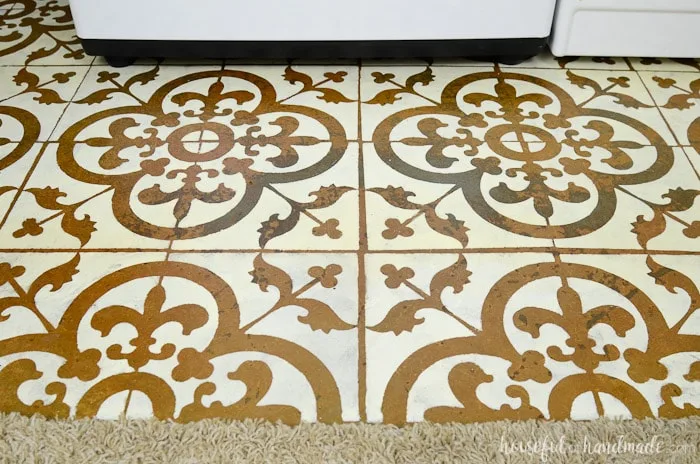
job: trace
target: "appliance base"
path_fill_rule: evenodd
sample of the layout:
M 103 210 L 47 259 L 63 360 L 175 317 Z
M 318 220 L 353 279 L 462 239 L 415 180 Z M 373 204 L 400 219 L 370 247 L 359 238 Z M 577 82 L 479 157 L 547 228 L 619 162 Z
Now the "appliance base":
M 380 41 L 219 41 L 119 40 L 81 39 L 84 50 L 90 55 L 106 57 L 108 64 L 117 67 L 127 66 L 139 58 L 151 57 L 164 58 L 265 59 L 290 59 L 294 58 L 313 59 L 384 58 L 455 58 L 473 58 L 509 64 L 517 64 L 539 54 L 547 45 L 547 38 L 525 38 L 519 39 L 418 40 L 396 41 L 392 40 Z

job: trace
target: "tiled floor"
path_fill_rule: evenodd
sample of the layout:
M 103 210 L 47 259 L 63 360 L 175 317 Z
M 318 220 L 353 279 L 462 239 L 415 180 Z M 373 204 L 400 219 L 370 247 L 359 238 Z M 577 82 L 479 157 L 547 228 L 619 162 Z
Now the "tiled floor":
M 515 68 L 467 61 L 365 63 L 345 65 L 254 65 L 198 62 L 188 65 L 144 60 L 129 68 L 114 69 L 80 51 L 64 2 L 2 1 L 0 34 L 0 411 L 38 412 L 49 416 L 156 417 L 187 421 L 211 416 L 299 421 L 488 421 L 507 418 L 677 417 L 698 414 L 700 405 L 700 114 L 700 64 L 695 61 L 620 59 L 559 59 L 543 55 Z

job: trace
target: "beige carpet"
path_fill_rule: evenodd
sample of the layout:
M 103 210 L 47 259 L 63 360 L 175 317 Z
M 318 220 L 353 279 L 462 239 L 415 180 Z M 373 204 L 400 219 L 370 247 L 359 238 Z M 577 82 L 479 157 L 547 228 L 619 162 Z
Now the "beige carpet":
M 381 425 L 355 424 L 334 425 L 308 424 L 292 427 L 261 421 L 234 422 L 208 419 L 183 425 L 156 421 L 110 421 L 90 420 L 60 421 L 11 414 L 0 416 L 0 463 L 173 463 L 357 463 L 458 463 L 465 462 L 515 463 L 536 462 L 699 463 L 700 418 L 673 420 L 652 420 L 573 422 L 553 422 L 531 421 L 472 424 L 435 425 L 423 423 L 403 428 Z M 520 442 L 525 448 L 524 452 L 514 450 Z M 547 451 L 532 450 L 536 444 Z M 620 452 L 620 447 L 635 451 Z

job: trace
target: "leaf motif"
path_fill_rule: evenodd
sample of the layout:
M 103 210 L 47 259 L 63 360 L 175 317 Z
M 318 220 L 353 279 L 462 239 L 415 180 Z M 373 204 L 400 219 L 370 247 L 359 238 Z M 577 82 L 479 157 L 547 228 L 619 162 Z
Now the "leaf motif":
M 407 300 L 399 303 L 392 307 L 382 321 L 369 329 L 378 332 L 392 332 L 396 335 L 406 332 L 410 332 L 418 325 L 422 324 L 425 320 L 424 318 L 417 318 L 416 313 L 422 309 L 432 308 L 432 303 L 425 300 Z
M 435 79 L 431 69 L 428 67 L 421 72 L 411 76 L 406 80 L 406 86 L 413 91 L 416 84 L 420 83 L 424 86 L 426 86 Z
M 279 214 L 272 214 L 268 220 L 261 223 L 261 228 L 257 230 L 260 234 L 259 241 L 260 248 L 264 247 L 272 239 L 282 235 L 292 230 L 298 223 L 300 216 L 300 210 L 294 206 L 290 214 L 287 218 L 280 220 L 279 218 Z
M 663 206 L 664 211 L 672 211 L 679 212 L 686 211 L 692 207 L 696 199 L 700 194 L 700 190 L 688 189 L 679 188 L 671 189 L 666 193 L 662 195 L 662 198 L 666 198 L 670 200 L 669 204 Z
M 313 235 L 320 237 L 327 236 L 332 239 L 339 239 L 342 235 L 342 231 L 339 230 L 338 227 L 340 223 L 337 219 L 332 218 L 323 222 L 317 226 L 312 229 Z
M 52 77 L 56 82 L 60 84 L 67 83 L 70 79 L 72 77 L 76 75 L 76 73 L 74 72 L 68 72 L 64 73 L 56 73 L 52 75 Z
M 90 239 L 93 232 L 97 230 L 95 227 L 95 222 L 91 220 L 89 215 L 85 215 L 82 219 L 77 219 L 74 215 L 74 211 L 72 208 L 66 211 L 61 222 L 61 226 L 64 231 L 79 240 L 83 247 Z
M 299 322 L 308 325 L 313 331 L 320 330 L 325 333 L 329 333 L 332 330 L 348 330 L 354 328 L 354 326 L 345 322 L 326 304 L 318 300 L 312 299 L 295 299 L 294 304 L 302 307 L 307 310 L 307 314 L 298 316 Z
M 23 221 L 20 228 L 14 231 L 12 235 L 16 238 L 20 238 L 28 235 L 33 236 L 37 236 L 43 233 L 43 227 L 37 222 L 36 218 L 28 218 Z
M 58 291 L 65 284 L 72 281 L 72 277 L 78 273 L 77 266 L 80 261 L 80 257 L 77 253 L 72 259 L 65 263 L 46 271 L 34 280 L 27 293 L 29 297 L 33 300 L 38 292 L 43 288 L 51 284 L 50 292 Z
M 687 227 L 683 230 L 683 234 L 689 238 L 696 238 L 700 237 L 700 221 L 692 221 L 694 222 L 690 223 L 688 227 Z
M 338 187 L 334 184 L 327 186 L 321 186 L 318 191 L 311 192 L 311 195 L 316 197 L 316 200 L 302 204 L 307 209 L 318 209 L 330 206 L 334 204 L 347 192 L 353 190 L 353 188 L 344 186 L 345 187 Z
M 664 232 L 666 225 L 666 221 L 662 213 L 654 210 L 654 215 L 651 220 L 647 220 L 641 215 L 637 216 L 636 221 L 632 223 L 632 232 L 636 234 L 638 242 L 643 248 L 646 248 L 648 241 Z
M 432 296 L 439 298 L 444 289 L 448 287 L 452 288 L 455 293 L 461 293 L 465 286 L 469 281 L 469 277 L 472 273 L 467 268 L 467 263 L 464 256 L 460 255 L 457 261 L 450 266 L 438 272 L 431 281 L 430 286 L 430 292 Z
M 392 104 L 397 101 L 401 99 L 398 95 L 407 92 L 401 88 L 396 88 L 394 89 L 389 89 L 379 92 L 376 96 L 369 100 L 364 103 L 371 104 L 377 104 L 382 105 Z
M 45 209 L 56 210 L 61 210 L 67 207 L 66 206 L 58 202 L 58 199 L 66 196 L 66 193 L 62 192 L 57 188 L 47 186 L 43 188 L 31 188 L 26 191 L 34 195 L 36 203 L 41 207 Z
M 342 273 L 342 266 L 335 264 L 330 264 L 326 267 L 316 266 L 312 266 L 308 271 L 309 276 L 317 280 L 325 288 L 332 288 L 337 286 L 338 282 L 337 276 Z
M 86 56 L 85 55 L 83 50 L 74 50 L 72 51 L 67 53 L 62 56 L 65 58 L 70 58 L 75 59 L 77 60 L 82 59 Z
M 663 78 L 659 76 L 656 76 L 652 77 L 653 82 L 654 80 L 658 85 L 660 87 L 666 89 L 670 88 L 677 83 L 677 81 L 673 79 L 669 78 Z
M 285 298 L 292 293 L 292 282 L 290 277 L 282 270 L 268 263 L 263 259 L 262 254 L 258 254 L 254 260 L 254 269 L 248 273 L 252 276 L 252 282 L 258 285 L 261 291 L 267 292 L 270 285 L 278 289 L 280 293 L 280 300 Z
M 0 186 L 0 196 L 4 195 L 3 194 L 17 189 L 17 187 L 11 186 Z
M 311 77 L 306 74 L 292 69 L 289 65 L 284 72 L 284 80 L 292 84 L 296 84 L 298 82 L 302 84 L 303 90 L 307 90 L 313 88 L 313 81 Z
M 668 99 L 667 103 L 662 107 L 669 109 L 677 109 L 682 110 L 691 108 L 694 104 L 689 101 L 695 98 L 695 96 L 691 94 L 687 94 L 682 94 L 674 95 Z
M 425 213 L 427 223 L 432 229 L 441 234 L 455 239 L 464 247 L 466 248 L 468 244 L 468 237 L 467 232 L 470 230 L 464 225 L 464 221 L 458 220 L 453 214 L 448 213 L 446 219 L 439 217 L 434 208 L 426 208 Z
M 139 83 L 144 85 L 156 79 L 158 75 L 160 67 L 157 64 L 153 69 L 133 76 L 126 81 L 124 85 L 129 90 L 133 84 Z
M 59 46 L 56 46 L 49 49 L 47 48 L 41 48 L 30 53 L 25 61 L 25 65 L 27 65 L 33 61 L 50 56 L 58 50 Z
M 34 100 L 40 103 L 45 104 L 52 104 L 65 103 L 65 102 L 54 89 L 50 89 L 39 88 L 32 91 L 39 94 L 39 96 L 34 98 Z
M 91 105 L 100 103 L 110 99 L 112 94 L 119 92 L 119 89 L 113 88 L 107 88 L 105 89 L 101 89 L 96 91 L 84 98 L 76 101 L 75 103 L 82 104 L 86 104 Z
M 600 86 L 597 82 L 592 79 L 582 76 L 573 73 L 572 71 L 568 70 L 567 75 L 568 80 L 574 85 L 582 89 L 587 87 L 593 89 L 596 94 L 601 94 L 602 90 Z
M 407 200 L 411 197 L 415 196 L 414 192 L 407 191 L 402 187 L 397 187 L 389 186 L 385 188 L 371 188 L 370 191 L 378 194 L 388 203 L 393 206 L 404 209 L 420 209 L 422 206 Z
M 700 79 L 697 79 L 690 83 L 689 87 L 690 89 L 696 96 L 700 96 Z
M 631 96 L 620 93 L 613 92 L 609 92 L 608 95 L 616 98 L 615 103 L 619 104 L 627 108 L 639 109 L 640 108 L 651 108 L 652 106 L 641 102 Z
M 353 102 L 353 100 L 346 98 L 342 93 L 337 90 L 329 88 L 316 88 L 322 95 L 318 96 L 317 98 L 330 103 L 342 103 Z
M 647 274 L 655 279 L 655 283 L 662 286 L 671 293 L 677 294 L 677 289 L 683 290 L 690 298 L 689 312 L 700 308 L 700 293 L 697 286 L 690 278 L 675 270 L 658 264 L 651 256 L 647 257 L 646 263 L 651 272 Z
M 328 72 L 324 73 L 324 77 L 333 82 L 339 83 L 344 81 L 345 77 L 348 73 L 345 71 L 340 71 L 336 72 Z
M 374 79 L 374 82 L 380 84 L 385 83 L 395 78 L 395 74 L 391 73 L 372 72 L 371 75 Z
M 382 236 L 387 240 L 391 240 L 395 239 L 400 236 L 403 237 L 408 237 L 412 236 L 415 232 L 412 228 L 395 218 L 390 218 L 385 221 L 386 229 L 382 232 Z
M 39 77 L 30 71 L 26 68 L 21 68 L 13 78 L 13 81 L 18 85 L 27 84 L 28 89 L 32 89 L 36 87 L 39 83 Z

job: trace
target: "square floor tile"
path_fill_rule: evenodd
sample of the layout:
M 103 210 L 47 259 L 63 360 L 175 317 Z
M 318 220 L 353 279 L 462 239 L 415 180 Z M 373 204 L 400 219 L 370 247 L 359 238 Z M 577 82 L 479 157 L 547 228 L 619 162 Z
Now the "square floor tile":
M 357 258 L 353 255 L 297 255 L 121 253 L 4 254 L 0 258 L 0 279 L 3 297 L 0 301 L 0 379 L 9 396 L 0 401 L 0 410 L 36 410 L 50 415 L 116 418 L 124 411 L 128 417 L 174 418 L 183 422 L 209 417 L 257 417 L 294 423 L 301 420 L 331 422 L 358 420 L 357 357 Z
M 372 145 L 364 145 L 367 195 L 368 241 L 371 249 L 408 249 L 501 248 L 551 245 L 554 239 L 557 246 L 631 248 L 646 247 L 652 238 L 658 249 L 697 250 L 698 180 L 682 149 L 673 147 L 673 137 L 638 75 L 631 71 L 586 71 L 580 74 L 556 70 L 442 69 L 392 68 L 390 72 L 362 69 L 375 79 L 363 87 L 363 137 L 372 132 Z M 432 85 L 449 75 L 452 83 Z M 394 87 L 377 91 L 377 86 L 387 84 Z M 667 236 L 665 218 L 672 219 Z M 376 96 L 367 101 L 365 94 Z
M 367 420 L 398 423 L 422 421 L 449 422 L 477 422 L 506 419 L 521 420 L 536 418 L 585 420 L 600 417 L 668 417 L 678 412 L 686 402 L 694 403 L 698 392 L 690 371 L 697 358 L 694 338 L 699 333 L 696 306 L 699 261 L 697 256 L 614 256 L 521 254 L 430 254 L 372 255 L 367 260 Z
M 56 151 L 38 168 L 31 183 L 38 183 L 37 176 L 51 176 L 58 169 L 67 175 L 52 178 L 50 184 L 68 194 L 71 189 L 82 191 L 74 197 L 84 212 L 93 208 L 95 227 L 105 235 L 96 234 L 88 246 L 111 248 L 112 235 L 123 236 L 119 248 L 163 246 L 152 241 L 176 241 L 172 248 L 249 249 L 271 248 L 290 249 L 357 249 L 358 239 L 358 151 L 353 139 L 357 129 L 357 73 L 355 69 L 313 66 L 300 72 L 288 67 L 249 67 L 244 71 L 216 66 L 133 66 L 121 71 L 93 66 L 55 131 Z M 130 230 L 127 238 L 120 230 Z

